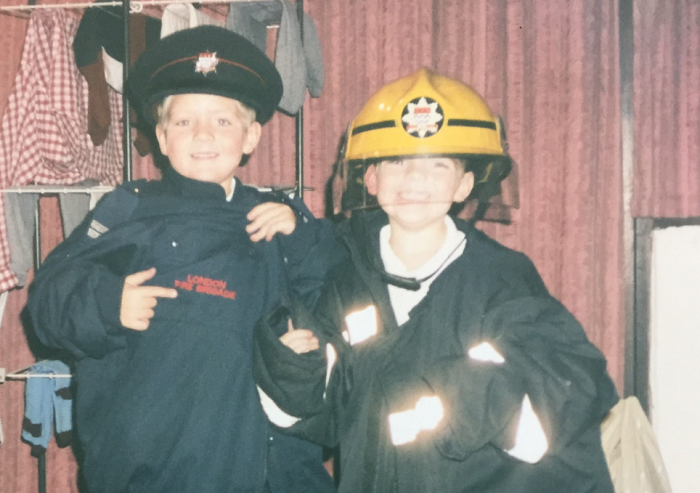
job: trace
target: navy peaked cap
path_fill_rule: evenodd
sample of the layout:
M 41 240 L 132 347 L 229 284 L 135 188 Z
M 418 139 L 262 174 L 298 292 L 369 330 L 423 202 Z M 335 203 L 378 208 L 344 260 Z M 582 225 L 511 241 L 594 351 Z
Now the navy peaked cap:
M 151 124 L 155 124 L 154 106 L 170 95 L 192 93 L 211 94 L 235 99 L 256 110 L 258 122 L 265 123 L 272 117 L 282 96 L 283 88 L 281 78 L 272 61 L 254 45 L 242 36 L 224 28 L 208 25 L 178 31 L 163 38 L 148 48 L 138 59 L 131 70 L 127 84 L 128 97 L 139 113 Z

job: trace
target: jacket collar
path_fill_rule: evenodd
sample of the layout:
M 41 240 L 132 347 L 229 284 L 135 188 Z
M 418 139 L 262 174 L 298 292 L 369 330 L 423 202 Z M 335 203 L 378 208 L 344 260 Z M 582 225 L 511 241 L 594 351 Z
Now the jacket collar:
M 382 282 L 407 289 L 416 290 L 420 288 L 420 284 L 416 279 L 406 278 L 388 273 L 385 269 L 381 258 L 379 241 L 381 228 L 388 223 L 388 217 L 384 211 L 378 208 L 373 210 L 367 210 L 356 213 L 339 227 L 338 232 L 350 251 L 351 256 L 356 266 L 368 266 L 368 270 L 378 275 Z M 468 243 L 475 230 L 469 223 L 460 219 L 454 218 L 455 226 L 466 235 Z
M 191 198 L 225 201 L 226 197 L 225 191 L 222 186 L 216 183 L 199 181 L 188 178 L 175 171 L 170 165 L 163 170 L 163 177 L 162 181 L 166 188 L 179 195 Z M 242 187 L 236 178 L 236 191 L 238 192 Z

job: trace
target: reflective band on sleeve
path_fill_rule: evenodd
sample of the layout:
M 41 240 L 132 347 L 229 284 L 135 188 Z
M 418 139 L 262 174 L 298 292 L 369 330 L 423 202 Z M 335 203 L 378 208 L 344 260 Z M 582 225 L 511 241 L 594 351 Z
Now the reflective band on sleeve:
M 268 418 L 272 423 L 281 428 L 289 428 L 301 419 L 290 415 L 279 408 L 275 402 L 259 387 L 257 387 L 262 407 Z

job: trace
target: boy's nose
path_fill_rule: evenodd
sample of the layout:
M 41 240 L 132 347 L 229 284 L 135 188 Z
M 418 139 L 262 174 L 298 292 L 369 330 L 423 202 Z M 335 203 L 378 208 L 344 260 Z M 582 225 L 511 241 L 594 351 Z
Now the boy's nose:
M 413 179 L 420 180 L 425 179 L 425 172 L 424 168 L 417 163 L 413 162 L 405 163 L 405 176 Z
M 210 124 L 205 123 L 201 122 L 197 122 L 194 126 L 194 134 L 195 138 L 200 139 L 211 139 L 213 136 L 213 131 Z

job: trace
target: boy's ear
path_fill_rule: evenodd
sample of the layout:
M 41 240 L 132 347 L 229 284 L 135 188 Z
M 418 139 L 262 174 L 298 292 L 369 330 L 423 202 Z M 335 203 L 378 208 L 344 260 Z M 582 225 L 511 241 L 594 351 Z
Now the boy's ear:
M 372 163 L 365 172 L 364 178 L 365 184 L 369 194 L 375 196 L 377 195 L 377 189 L 376 180 L 377 182 L 376 173 L 376 165 Z
M 165 131 L 161 125 L 162 124 L 157 124 L 155 128 L 155 132 L 158 143 L 162 155 L 167 156 L 167 139 Z
M 474 173 L 470 171 L 465 173 L 461 178 L 458 186 L 456 190 L 454 195 L 453 202 L 460 203 L 467 199 L 473 189 L 475 180 Z
M 262 127 L 260 123 L 255 121 L 250 124 L 247 130 L 242 150 L 244 154 L 251 154 L 255 149 L 261 137 Z

